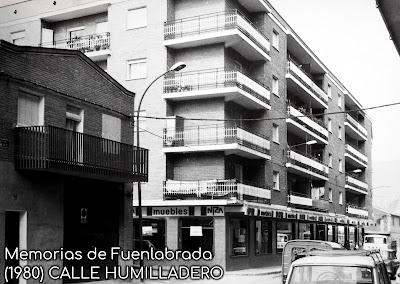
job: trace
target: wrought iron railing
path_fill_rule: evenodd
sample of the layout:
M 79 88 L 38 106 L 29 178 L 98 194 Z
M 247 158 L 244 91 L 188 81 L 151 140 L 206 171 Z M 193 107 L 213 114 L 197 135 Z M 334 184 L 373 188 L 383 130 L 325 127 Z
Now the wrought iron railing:
M 236 143 L 243 146 L 259 152 L 265 154 L 269 155 L 270 151 L 270 142 L 267 137 L 244 130 L 244 128 L 233 125 L 233 126 L 221 124 L 212 125 L 194 126 L 182 128 L 164 129 L 163 142 L 164 147 L 180 147 L 185 146 L 189 147 L 193 146 L 210 145 L 216 145 Z
M 164 93 L 185 92 L 218 88 L 237 87 L 250 94 L 257 99 L 269 105 L 270 97 L 270 92 L 269 87 L 260 82 L 245 75 L 241 72 L 233 70 L 229 70 L 222 68 L 215 68 L 206 70 L 177 73 L 169 74 L 164 77 Z
M 237 10 L 233 9 L 233 10 L 226 11 L 186 18 L 165 22 L 164 27 L 164 39 L 167 40 L 188 36 L 234 29 L 238 29 L 263 51 L 267 54 L 269 54 L 270 48 L 270 43 L 268 38 L 249 20 L 241 13 Z
M 110 32 L 94 34 L 72 38 L 59 40 L 52 42 L 46 42 L 39 45 L 43 47 L 48 47 L 61 48 L 79 50 L 84 53 L 94 51 L 105 50 L 110 48 Z
M 15 160 L 17 169 L 47 170 L 51 170 L 69 175 L 94 175 L 111 180 L 116 179 L 130 181 L 140 180 L 143 181 L 147 180 L 148 172 L 148 150 L 140 148 L 138 152 L 134 146 L 103 138 L 52 126 L 32 126 L 28 127 L 16 127 L 16 147 Z M 137 153 L 139 156 L 139 163 L 136 162 Z
M 269 187 L 258 187 L 241 183 L 234 179 L 229 180 L 209 180 L 187 181 L 180 181 L 170 180 L 164 181 L 163 190 L 164 199 L 185 199 L 189 198 L 196 199 L 230 199 L 235 198 L 239 200 L 248 200 L 269 203 L 271 196 L 271 192 Z

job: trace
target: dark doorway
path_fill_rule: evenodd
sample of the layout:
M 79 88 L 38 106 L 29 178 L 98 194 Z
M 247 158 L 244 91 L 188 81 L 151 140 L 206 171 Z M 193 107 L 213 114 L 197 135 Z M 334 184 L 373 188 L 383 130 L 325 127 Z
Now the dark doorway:
M 19 226 L 20 228 L 20 214 L 19 212 L 11 211 L 6 211 L 5 214 L 5 247 L 11 252 L 15 250 L 17 248 L 19 248 L 20 231 Z M 7 259 L 6 261 L 5 259 L 5 267 L 11 266 L 15 266 L 14 267 L 19 265 L 19 261 L 14 259 L 12 260 Z M 10 283 L 15 284 L 19 283 L 17 279 L 9 279 L 9 281 L 4 283 Z
M 64 249 L 73 250 L 81 250 L 85 256 L 91 249 L 104 250 L 109 256 L 110 248 L 114 246 L 119 246 L 119 217 L 122 211 L 123 193 L 122 184 L 93 180 L 74 178 L 66 181 L 64 193 Z M 84 259 L 80 261 L 65 261 L 64 264 L 70 267 L 72 266 L 79 269 L 82 265 L 85 271 L 89 271 L 90 266 L 99 266 L 103 268 L 98 271 L 105 272 L 105 266 L 118 266 L 118 260 L 111 261 L 108 256 L 106 260 L 99 261 Z M 66 279 L 66 282 L 72 282 Z

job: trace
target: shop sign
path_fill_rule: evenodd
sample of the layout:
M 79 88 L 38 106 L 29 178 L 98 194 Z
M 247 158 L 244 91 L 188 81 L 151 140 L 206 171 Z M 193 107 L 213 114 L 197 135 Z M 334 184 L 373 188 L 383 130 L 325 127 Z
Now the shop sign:
M 297 214 L 295 213 L 287 213 L 287 219 L 296 219 L 297 218 Z
M 317 216 L 313 215 L 308 215 L 308 220 L 313 221 L 317 221 Z
M 280 218 L 280 219 L 284 218 L 284 212 L 280 211 L 275 211 L 275 218 Z
M 224 207 L 222 206 L 207 206 L 206 209 L 206 216 L 224 216 Z
M 260 216 L 267 217 L 273 217 L 273 211 L 269 210 L 260 210 Z
M 152 207 L 151 210 L 151 215 L 154 216 L 167 216 L 165 217 L 172 216 L 189 216 L 189 207 Z
M 299 214 L 299 219 L 302 220 L 306 220 L 306 214 Z
M 331 217 L 325 217 L 325 221 L 328 222 L 332 222 L 330 223 L 335 222 L 335 218 Z
M 322 216 L 318 216 L 318 220 L 319 222 L 323 222 L 324 221 L 324 217 Z

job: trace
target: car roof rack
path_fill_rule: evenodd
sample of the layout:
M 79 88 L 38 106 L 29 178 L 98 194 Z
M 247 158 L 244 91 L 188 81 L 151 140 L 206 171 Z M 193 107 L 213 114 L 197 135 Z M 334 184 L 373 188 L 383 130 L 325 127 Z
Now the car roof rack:
M 310 251 L 310 256 L 370 256 L 374 261 L 375 262 L 383 262 L 383 259 L 381 255 L 379 250 L 356 250 L 352 251 L 348 250 L 324 250 L 317 249 Z

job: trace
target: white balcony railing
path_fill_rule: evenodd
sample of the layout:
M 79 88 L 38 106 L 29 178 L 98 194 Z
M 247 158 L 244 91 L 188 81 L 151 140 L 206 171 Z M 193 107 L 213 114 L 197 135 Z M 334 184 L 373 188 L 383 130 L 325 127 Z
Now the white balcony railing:
M 351 205 L 347 205 L 346 208 L 346 212 L 349 214 L 365 217 L 368 217 L 368 210 L 364 209 L 365 208 L 360 208 L 356 206 Z
M 95 34 L 74 38 L 69 39 L 65 39 L 53 42 L 42 43 L 41 46 L 44 47 L 48 47 L 59 48 L 79 50 L 84 53 L 93 51 L 108 50 L 110 47 L 110 34 L 108 31 L 107 33 Z
M 367 190 L 368 190 L 368 184 L 355 178 L 351 176 L 347 175 L 346 178 L 346 182 L 351 185 L 353 185 L 360 188 Z
M 251 133 L 237 126 L 215 125 L 209 125 L 205 126 L 189 127 L 181 129 L 164 129 L 164 147 L 199 146 L 229 144 L 235 143 L 262 153 L 269 155 L 270 145 L 270 141 L 265 137 Z
M 288 161 L 299 166 L 315 172 L 326 177 L 328 176 L 329 172 L 329 167 L 314 159 L 305 156 L 292 150 L 288 150 Z
M 301 122 L 305 127 L 314 132 L 317 132 L 318 135 L 320 135 L 324 136 L 324 138 L 328 137 L 328 130 L 323 126 L 310 118 L 306 116 L 301 112 L 292 106 L 289 106 L 289 114 L 296 120 Z
M 298 79 L 304 84 L 320 99 L 325 103 L 329 102 L 328 101 L 328 96 L 319 86 L 315 84 L 311 78 L 302 70 L 292 61 L 288 61 L 288 72 L 295 76 Z
M 293 204 L 307 206 L 313 206 L 313 199 L 309 196 L 298 194 L 289 194 L 288 197 L 288 203 Z
M 269 54 L 270 48 L 270 41 L 247 19 L 238 10 L 231 10 L 231 11 L 212 13 L 214 14 L 208 14 L 166 22 L 164 25 L 164 38 L 167 40 L 215 32 L 221 32 L 227 30 L 237 29 L 250 39 L 251 41 L 267 54 Z
M 361 160 L 364 163 L 368 163 L 368 157 L 348 144 L 345 145 L 346 152 L 357 159 Z
M 164 182 L 163 193 L 165 199 L 184 198 L 210 198 L 214 199 L 223 198 L 236 198 L 239 200 L 246 200 L 254 198 L 256 199 L 271 200 L 271 191 L 267 188 L 262 188 L 240 183 L 235 180 L 211 180 L 189 181 L 184 181 L 168 180 Z
M 164 79 L 164 93 L 174 93 L 178 92 L 182 93 L 209 89 L 235 87 L 238 87 L 264 103 L 269 104 L 270 98 L 270 91 L 268 87 L 252 79 L 238 71 L 228 70 L 221 68 L 213 69 L 198 71 L 178 73 L 166 75 Z
M 369 135 L 368 134 L 368 132 L 364 126 L 363 126 L 356 120 L 351 116 L 348 114 L 346 114 L 346 121 L 361 133 L 365 136 Z

